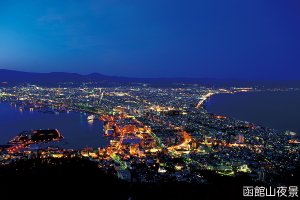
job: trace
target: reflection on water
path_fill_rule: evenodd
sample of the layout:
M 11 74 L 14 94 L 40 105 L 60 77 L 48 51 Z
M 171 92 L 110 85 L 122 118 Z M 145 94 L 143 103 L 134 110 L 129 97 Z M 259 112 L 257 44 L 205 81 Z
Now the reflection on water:
M 66 113 L 54 114 L 39 112 L 37 111 L 43 111 L 47 109 L 19 109 L 19 107 L 13 106 L 6 102 L 0 102 L 0 144 L 5 144 L 12 138 L 20 133 L 25 130 L 52 129 L 58 129 L 62 135 L 66 138 L 68 144 L 61 146 L 64 148 L 81 149 L 87 146 L 95 148 L 104 147 L 109 144 L 109 141 L 103 137 L 103 122 L 99 120 L 88 121 L 86 115 L 82 113 L 72 113 L 74 112 Z

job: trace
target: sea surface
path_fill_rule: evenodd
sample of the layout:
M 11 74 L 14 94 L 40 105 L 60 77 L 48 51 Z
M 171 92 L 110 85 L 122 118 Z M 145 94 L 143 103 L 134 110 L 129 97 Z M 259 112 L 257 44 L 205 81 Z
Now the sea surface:
M 87 115 L 85 113 L 73 112 L 56 114 L 44 113 L 38 111 L 46 110 L 45 108 L 41 109 L 32 109 L 34 110 L 26 109 L 19 109 L 20 106 L 15 106 L 11 105 L 7 102 L 0 102 L 0 145 L 7 144 L 7 142 L 20 133 L 25 130 L 29 130 L 50 129 L 57 129 L 63 135 L 67 142 L 67 144 L 57 143 L 52 145 L 61 147 L 67 149 L 82 149 L 86 147 L 91 147 L 95 149 L 99 147 L 104 147 L 109 144 L 109 140 L 103 137 L 103 122 L 99 120 L 87 121 Z
M 58 129 L 68 142 L 66 145 L 61 144 L 57 145 L 67 149 L 81 149 L 87 146 L 95 149 L 99 147 L 104 147 L 109 144 L 109 140 L 103 136 L 103 122 L 99 120 L 87 121 L 87 115 L 84 113 L 73 112 L 67 113 L 54 114 L 38 112 L 41 109 L 26 109 L 20 110 L 18 106 L 11 105 L 7 102 L 0 102 L 0 145 L 5 144 L 14 137 L 25 130 L 52 129 Z M 217 94 L 212 96 L 206 103 L 206 107 L 209 112 L 228 117 L 242 120 L 259 125 L 282 131 L 290 130 L 300 135 L 300 91 L 290 91 L 288 92 L 252 92 L 229 94 Z
M 300 91 L 266 91 L 262 92 L 241 92 L 233 94 L 217 94 L 212 96 L 206 103 L 206 109 L 210 112 L 215 114 L 229 117 L 238 119 L 273 129 L 281 131 L 287 131 L 287 130 L 295 132 L 300 136 Z

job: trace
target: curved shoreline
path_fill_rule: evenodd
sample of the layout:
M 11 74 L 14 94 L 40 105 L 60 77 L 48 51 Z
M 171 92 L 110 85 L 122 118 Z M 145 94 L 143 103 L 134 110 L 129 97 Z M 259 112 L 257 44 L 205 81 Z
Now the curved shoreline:
M 288 130 L 295 132 L 299 135 L 299 126 L 297 126 L 297 122 L 294 126 L 288 125 L 292 120 L 296 120 L 298 113 L 291 113 L 292 109 L 284 109 L 282 105 L 278 107 L 277 101 L 282 102 L 287 99 L 285 95 L 281 100 L 280 98 L 284 91 L 261 91 L 257 92 L 256 91 L 252 92 L 241 92 L 235 93 L 239 96 L 232 97 L 228 97 L 221 99 L 219 94 L 225 95 L 229 95 L 229 93 L 217 93 L 213 96 L 218 98 L 209 98 L 214 100 L 211 102 L 205 101 L 203 106 L 207 112 L 232 118 L 256 124 L 261 126 L 280 131 L 284 132 Z M 287 96 L 300 96 L 300 91 L 288 91 L 291 92 L 297 92 L 292 95 Z M 298 106 L 300 113 L 300 108 L 295 99 L 294 104 L 290 103 L 292 105 L 285 105 L 288 106 Z M 274 102 L 268 101 L 270 95 L 274 97 L 278 96 L 278 98 L 273 98 Z M 288 117 L 283 117 L 276 115 L 279 112 L 284 112 L 282 113 Z M 214 104 L 215 99 L 221 103 Z M 248 103 L 251 99 L 252 103 Z M 237 102 L 237 104 L 229 102 Z M 272 109 L 272 105 L 276 107 Z M 240 112 L 242 108 L 244 112 Z M 245 96 L 242 99 L 241 95 Z M 271 111 L 264 111 L 268 109 Z M 289 93 L 285 93 L 286 95 Z M 248 95 L 251 94 L 251 96 Z
M 11 139 L 22 131 L 27 130 L 34 129 L 38 130 L 39 129 L 57 128 L 65 138 L 69 144 L 63 145 L 65 148 L 80 149 L 84 148 L 87 146 L 104 147 L 109 143 L 107 139 L 103 138 L 103 123 L 99 120 L 92 122 L 88 122 L 86 117 L 88 116 L 78 112 L 65 113 L 57 114 L 59 115 L 37 112 L 40 110 L 27 110 L 19 111 L 18 107 L 15 108 L 10 105 L 9 106 L 9 102 L 3 102 L 2 106 L 7 106 L 7 109 L 3 109 L 2 116 L 3 120 L 2 120 L 0 133 L 1 133 L 1 144 L 5 144 Z

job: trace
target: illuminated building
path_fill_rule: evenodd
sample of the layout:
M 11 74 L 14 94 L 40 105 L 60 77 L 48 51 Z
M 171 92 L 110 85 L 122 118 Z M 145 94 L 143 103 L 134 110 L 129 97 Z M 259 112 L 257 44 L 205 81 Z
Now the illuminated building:
M 142 148 L 138 148 L 138 156 L 140 157 L 145 156 L 144 153 L 144 149 Z
M 145 141 L 143 140 L 141 140 L 140 145 L 143 149 L 145 146 Z
M 192 142 L 192 147 L 190 148 L 194 149 L 197 149 L 198 145 L 199 146 L 197 142 L 193 141 L 195 142 Z
M 138 145 L 136 144 L 130 144 L 130 154 L 136 154 L 137 149 Z
M 134 125 L 125 125 L 124 128 L 126 132 L 133 133 L 136 131 L 136 126 Z
M 244 143 L 244 136 L 242 134 L 238 134 L 237 137 L 237 143 Z

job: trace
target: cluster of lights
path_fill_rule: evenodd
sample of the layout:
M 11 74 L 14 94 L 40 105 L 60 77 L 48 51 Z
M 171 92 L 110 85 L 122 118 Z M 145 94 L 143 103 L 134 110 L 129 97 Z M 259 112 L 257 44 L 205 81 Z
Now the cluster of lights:
M 115 162 L 120 164 L 121 169 L 123 170 L 127 169 L 127 165 L 118 157 L 120 156 L 115 155 L 111 155 L 113 156 L 110 156 Z
M 156 144 L 159 148 L 163 148 L 166 146 L 161 142 L 160 138 L 159 138 L 152 132 L 150 133 L 153 138 L 156 142 Z

